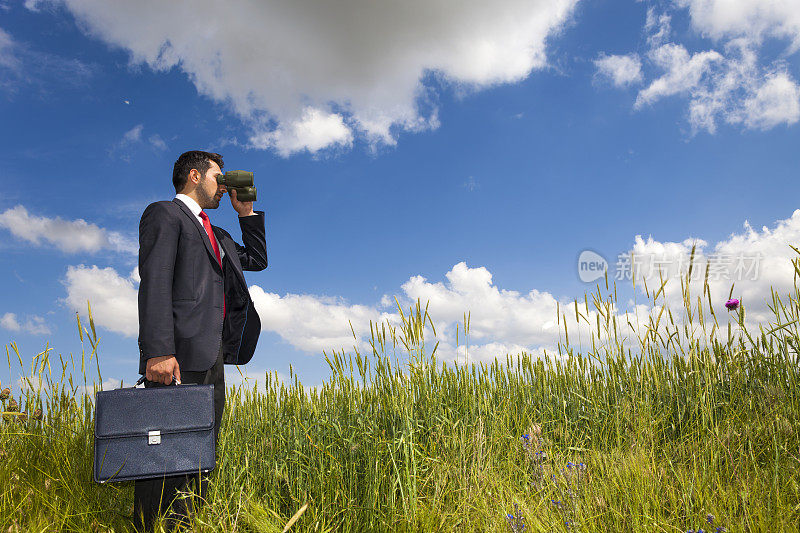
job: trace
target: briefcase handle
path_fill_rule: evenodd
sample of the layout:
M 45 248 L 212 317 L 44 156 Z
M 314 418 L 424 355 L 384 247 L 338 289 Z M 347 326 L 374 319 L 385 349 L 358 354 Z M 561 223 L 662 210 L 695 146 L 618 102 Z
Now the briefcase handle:
M 146 375 L 142 375 L 132 388 L 136 388 L 138 385 L 143 384 L 146 379 Z M 171 385 L 181 385 L 180 381 L 177 380 L 173 374 Z

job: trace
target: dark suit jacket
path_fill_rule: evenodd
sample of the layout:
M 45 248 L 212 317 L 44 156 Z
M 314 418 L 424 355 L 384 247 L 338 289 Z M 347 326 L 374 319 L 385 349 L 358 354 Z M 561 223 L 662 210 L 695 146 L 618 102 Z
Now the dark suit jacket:
M 140 365 L 139 372 L 144 375 L 147 358 L 175 354 L 181 370 L 204 371 L 213 367 L 222 344 L 225 364 L 244 364 L 251 360 L 261 328 L 260 321 L 250 297 L 242 270 L 259 271 L 267 267 L 264 211 L 255 211 L 255 215 L 239 218 L 244 247 L 235 242 L 224 229 L 211 225 L 217 241 L 225 252 L 224 269 L 220 267 L 205 229 L 182 201 L 175 199 L 151 203 L 142 214 L 139 230 L 139 273 L 141 278 L 138 297 Z M 223 322 L 223 292 L 225 296 L 226 314 Z

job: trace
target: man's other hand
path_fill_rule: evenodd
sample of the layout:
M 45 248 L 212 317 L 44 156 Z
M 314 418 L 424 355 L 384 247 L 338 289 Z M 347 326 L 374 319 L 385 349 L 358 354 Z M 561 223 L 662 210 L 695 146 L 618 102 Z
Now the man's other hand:
M 147 380 L 168 385 L 172 382 L 173 374 L 177 383 L 181 382 L 179 366 L 176 358 L 172 354 L 167 356 L 160 356 L 147 359 L 145 376 Z

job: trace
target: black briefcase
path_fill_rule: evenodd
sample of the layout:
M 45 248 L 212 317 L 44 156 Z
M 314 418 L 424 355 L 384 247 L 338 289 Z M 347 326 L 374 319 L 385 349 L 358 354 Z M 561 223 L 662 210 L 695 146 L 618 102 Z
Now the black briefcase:
M 200 385 L 189 384 L 165 387 L 141 388 L 135 387 L 96 392 L 93 479 L 99 483 L 143 479 L 211 471 L 215 466 L 215 458 L 213 385 Z

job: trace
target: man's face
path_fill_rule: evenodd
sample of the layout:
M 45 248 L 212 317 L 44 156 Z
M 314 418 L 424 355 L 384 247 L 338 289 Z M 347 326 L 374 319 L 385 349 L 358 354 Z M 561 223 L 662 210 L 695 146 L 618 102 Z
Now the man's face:
M 218 208 L 222 195 L 226 190 L 224 186 L 217 183 L 217 176 L 222 174 L 220 168 L 217 163 L 210 161 L 210 166 L 206 172 L 201 178 L 197 188 L 197 194 L 200 207 L 204 209 L 214 209 Z

